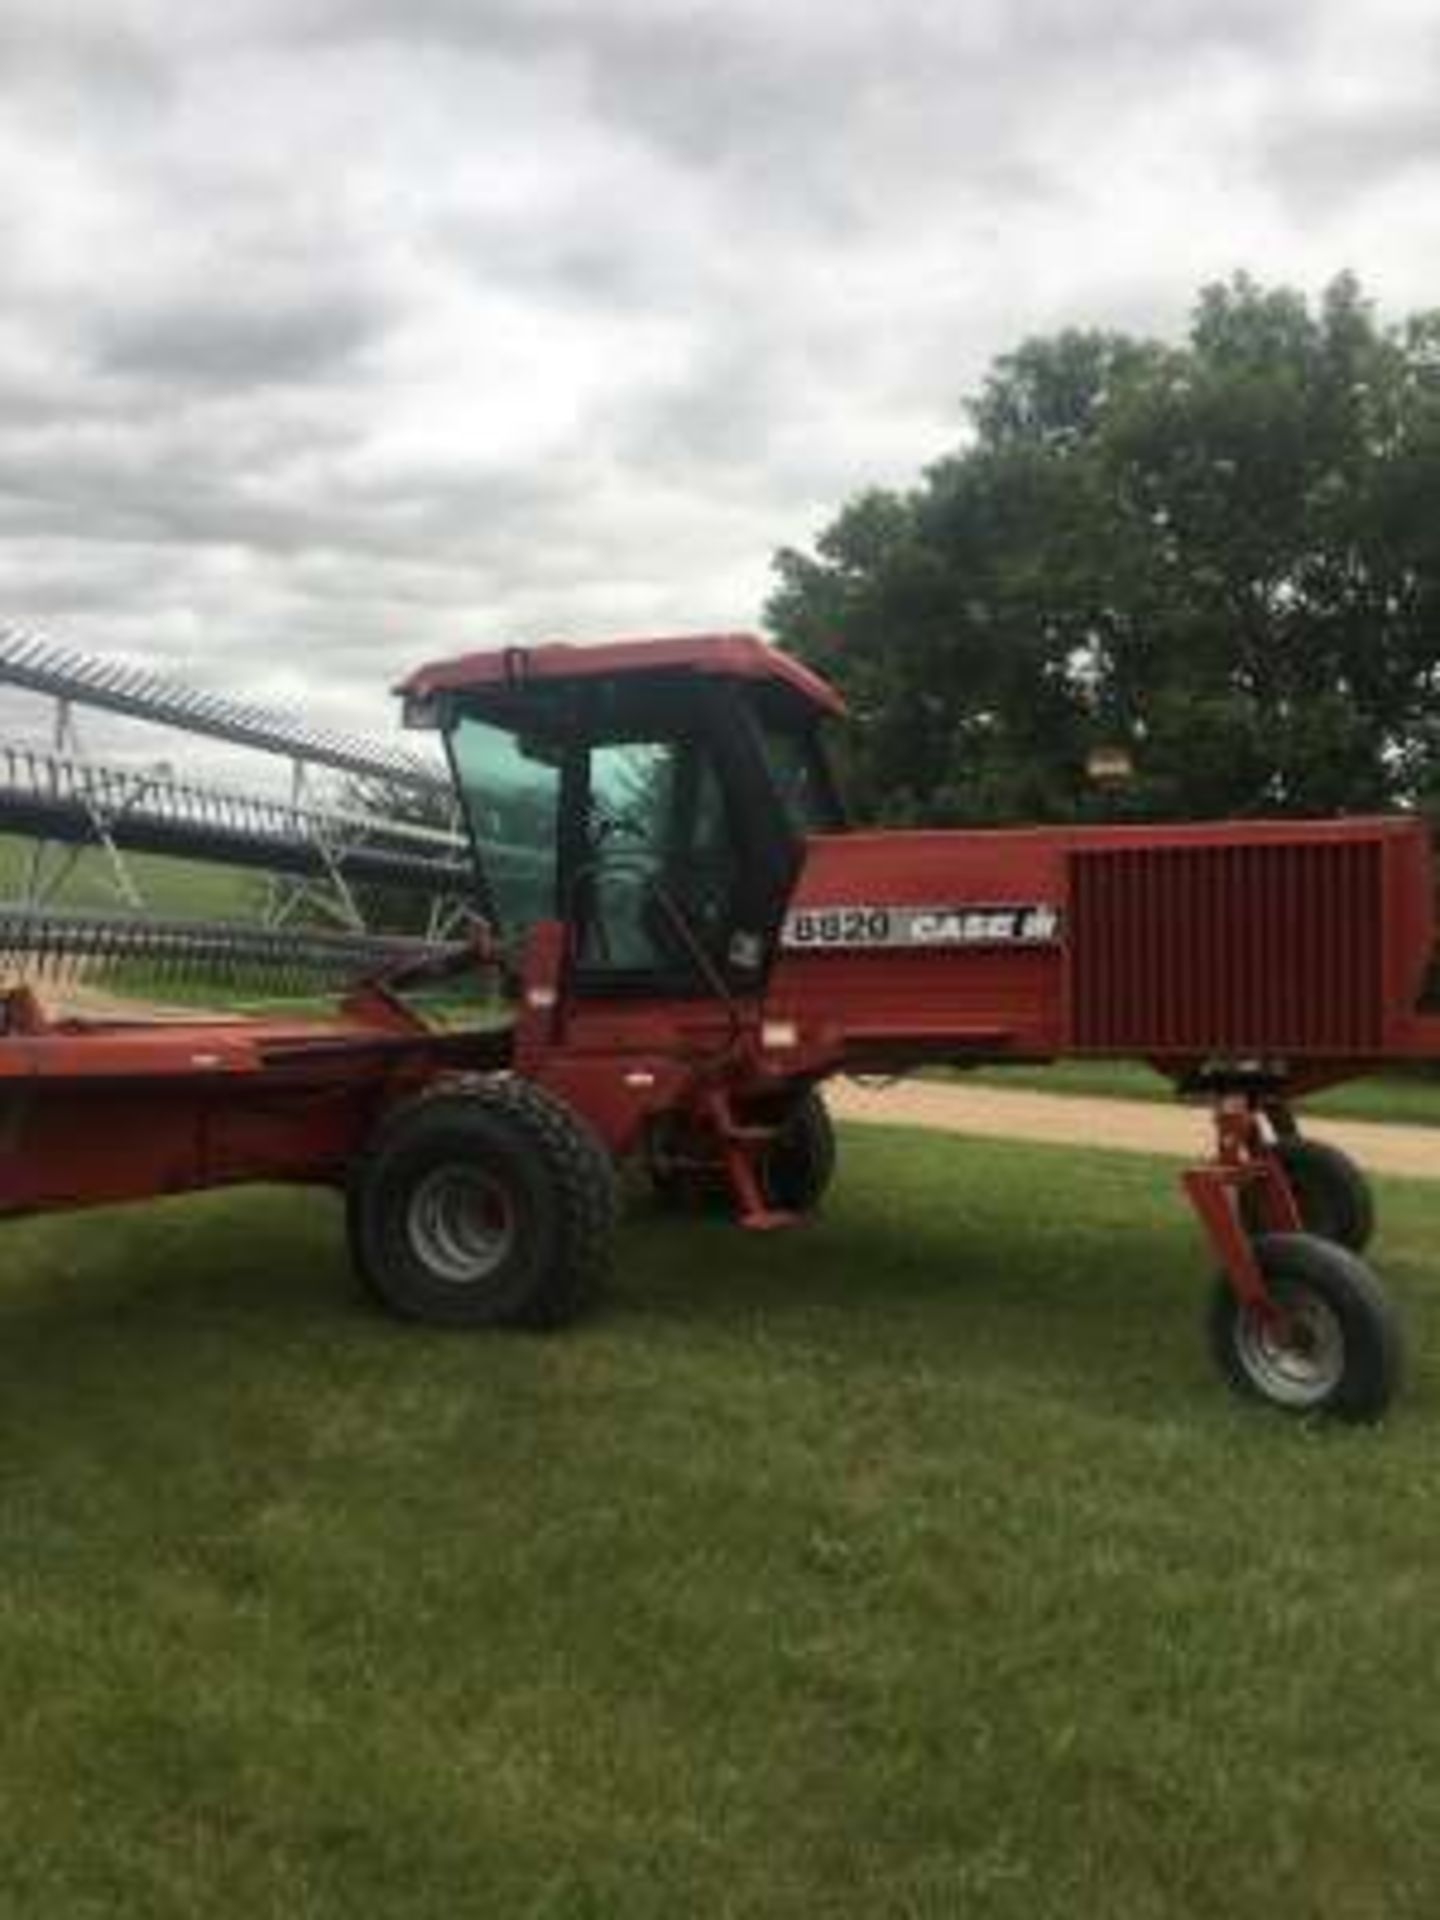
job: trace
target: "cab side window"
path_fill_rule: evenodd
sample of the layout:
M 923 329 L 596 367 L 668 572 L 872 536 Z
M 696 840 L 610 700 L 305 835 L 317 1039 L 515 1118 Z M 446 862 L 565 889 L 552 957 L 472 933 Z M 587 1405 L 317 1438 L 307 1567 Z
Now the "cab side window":
M 589 755 L 586 879 L 579 955 L 586 974 L 670 974 L 694 971 L 693 955 L 688 955 L 685 934 L 722 968 L 733 925 L 739 865 L 735 837 L 720 780 L 703 741 L 681 737 L 661 740 L 623 740 L 595 745 Z

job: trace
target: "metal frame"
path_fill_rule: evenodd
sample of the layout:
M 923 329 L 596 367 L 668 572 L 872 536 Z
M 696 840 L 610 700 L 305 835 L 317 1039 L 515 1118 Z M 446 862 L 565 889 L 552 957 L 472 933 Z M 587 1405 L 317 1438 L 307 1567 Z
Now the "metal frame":
M 363 931 L 366 923 L 355 888 L 365 878 L 429 894 L 428 934 L 443 940 L 472 912 L 471 875 L 451 784 L 442 768 L 405 749 L 303 724 L 260 705 L 201 691 L 137 666 L 71 649 L 18 626 L 0 624 L 0 682 L 54 702 L 50 754 L 0 746 L 0 829 L 33 835 L 23 897 L 32 906 L 51 905 L 87 846 L 103 850 L 109 884 L 125 909 L 144 909 L 144 891 L 126 852 L 145 851 L 252 866 L 270 874 L 263 920 L 275 930 L 290 926 L 303 914 L 314 913 L 345 930 Z M 289 804 L 157 773 L 138 774 L 95 761 L 86 749 L 74 711 L 80 704 L 289 759 Z M 448 827 L 429 829 L 328 804 L 313 793 L 318 768 L 382 782 L 447 800 Z
M 0 682 L 65 702 L 86 705 L 344 773 L 398 782 L 423 791 L 447 790 L 443 770 L 409 750 L 327 728 L 311 727 L 257 703 L 197 689 L 132 664 L 66 647 L 23 627 L 0 622 Z
M 39 845 L 58 844 L 74 855 L 88 846 L 103 846 L 114 862 L 125 904 L 139 909 L 144 900 L 124 864 L 125 851 L 146 851 L 329 879 L 335 885 L 360 877 L 431 891 L 464 890 L 471 869 L 463 837 L 414 824 L 364 816 L 336 808 L 300 806 L 222 787 L 9 745 L 0 745 L 0 830 L 35 836 Z M 52 901 L 68 870 L 67 865 L 29 886 L 26 897 L 37 906 Z

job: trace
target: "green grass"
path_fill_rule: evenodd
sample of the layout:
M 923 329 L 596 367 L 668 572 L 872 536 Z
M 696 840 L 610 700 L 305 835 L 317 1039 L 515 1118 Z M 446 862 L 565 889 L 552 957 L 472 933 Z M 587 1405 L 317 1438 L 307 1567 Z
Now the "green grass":
M 963 1082 L 1067 1095 L 1171 1102 L 1175 1099 L 1172 1083 L 1144 1064 L 1119 1061 L 1067 1059 L 1050 1066 L 999 1066 L 959 1074 Z M 1400 1124 L 1440 1125 L 1440 1081 L 1398 1075 L 1357 1080 L 1305 1098 L 1299 1104 L 1301 1111 L 1337 1118 L 1359 1119 Z
M 261 874 L 232 867 L 143 854 L 127 854 L 124 860 L 144 898 L 146 910 L 156 915 L 219 920 L 258 918 L 266 895 L 267 879 Z M 101 850 L 83 849 L 49 905 L 74 909 L 123 907 L 124 901 L 115 888 L 108 859 Z M 17 899 L 25 893 L 32 843 L 16 836 L 0 835 L 0 898 Z M 57 873 L 65 857 L 62 849 L 52 847 L 46 851 L 46 873 Z
M 851 1130 L 832 1210 L 816 1227 L 772 1238 L 640 1212 L 625 1233 L 616 1293 L 595 1319 L 555 1339 L 447 1336 L 388 1323 L 354 1298 L 327 1195 L 235 1194 L 10 1227 L 0 1317 L 0 1911 L 29 1919 L 392 1916 L 666 1920 L 679 1916 L 1214 1917 L 1432 1916 L 1440 1907 L 1440 1536 L 1440 1185 L 1386 1185 L 1378 1259 L 1410 1319 L 1417 1359 L 1408 1399 L 1383 1431 L 1311 1431 L 1230 1399 L 1196 1338 L 1207 1265 L 1165 1167 L 1138 1159 Z

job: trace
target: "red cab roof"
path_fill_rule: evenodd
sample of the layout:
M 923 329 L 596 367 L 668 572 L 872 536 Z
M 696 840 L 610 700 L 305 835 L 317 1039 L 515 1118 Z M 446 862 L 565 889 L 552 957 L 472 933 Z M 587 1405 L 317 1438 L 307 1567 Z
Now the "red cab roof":
M 422 697 L 453 690 L 504 685 L 525 679 L 566 680 L 661 670 L 676 670 L 769 682 L 785 686 L 823 712 L 844 713 L 843 700 L 824 680 L 756 635 L 739 633 L 618 639 L 586 645 L 559 641 L 473 653 L 421 666 L 398 687 L 399 694 Z

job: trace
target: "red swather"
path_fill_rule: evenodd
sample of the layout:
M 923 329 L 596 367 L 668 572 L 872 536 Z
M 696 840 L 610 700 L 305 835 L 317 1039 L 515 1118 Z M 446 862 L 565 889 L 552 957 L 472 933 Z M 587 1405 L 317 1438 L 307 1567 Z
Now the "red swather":
M 1332 1153 L 1299 1140 L 1290 1106 L 1296 1094 L 1398 1060 L 1440 1057 L 1440 1018 L 1421 1003 L 1435 936 L 1429 838 L 1416 819 L 1005 831 L 845 832 L 835 811 L 818 728 L 841 704 L 816 676 L 753 638 L 732 636 L 493 651 L 421 669 L 403 688 L 411 719 L 446 730 L 494 896 L 527 894 L 528 910 L 500 914 L 514 1018 L 489 1033 L 437 1034 L 380 986 L 357 991 L 333 1021 L 47 1022 L 28 993 L 11 994 L 0 1060 L 5 1120 L 0 1205 L 16 1214 L 258 1179 L 347 1184 L 356 1263 L 389 1304 L 430 1319 L 556 1321 L 575 1309 L 609 1226 L 601 1141 L 613 1161 L 643 1154 L 663 1191 L 721 1190 L 746 1225 L 781 1225 L 819 1200 L 831 1146 L 813 1090 L 829 1075 L 1088 1054 L 1140 1056 L 1215 1107 L 1219 1153 L 1185 1181 L 1228 1282 L 1214 1313 L 1218 1356 L 1236 1382 L 1283 1406 L 1370 1417 L 1388 1402 L 1396 1377 L 1396 1331 L 1373 1278 L 1358 1260 L 1369 1194 Z

